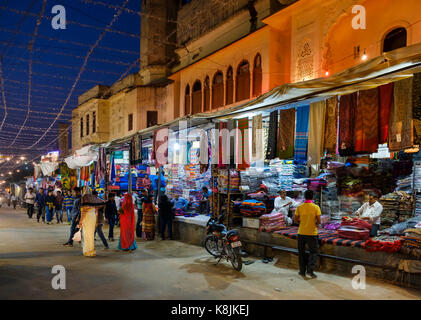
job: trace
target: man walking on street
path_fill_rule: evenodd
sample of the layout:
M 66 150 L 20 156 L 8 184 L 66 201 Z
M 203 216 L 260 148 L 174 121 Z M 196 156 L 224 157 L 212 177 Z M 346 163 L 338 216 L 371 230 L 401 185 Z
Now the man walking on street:
M 73 245 L 73 238 L 74 234 L 78 231 L 78 226 L 81 214 L 81 190 L 79 187 L 75 187 L 73 190 L 74 201 L 73 206 L 71 213 L 72 220 L 71 222 L 70 235 L 69 240 L 65 243 L 62 245 L 72 247 Z
M 37 193 L 35 200 L 35 202 L 38 208 L 37 217 L 37 221 L 39 224 L 40 217 L 42 218 L 42 222 L 45 223 L 45 201 L 46 195 L 44 194 L 44 190 L 45 189 L 41 188 L 39 189 L 39 193 Z
M 33 188 L 29 188 L 27 193 L 26 193 L 24 198 L 27 205 L 27 212 L 28 218 L 32 218 L 34 212 L 34 208 L 35 198 L 36 196 L 34 192 L 33 193 Z
M 318 235 L 317 226 L 320 222 L 321 211 L 319 206 L 313 204 L 313 198 L 314 194 L 312 190 L 306 190 L 304 194 L 305 200 L 306 202 L 297 207 L 294 219 L 295 223 L 299 224 L 298 235 L 299 266 L 300 268 L 299 275 L 305 278 L 306 272 L 312 278 L 316 278 L 314 271 L 317 259 L 318 251 Z M 308 259 L 306 255 L 306 245 L 308 246 L 310 253 Z
M 109 223 L 109 231 L 108 240 L 113 241 L 114 241 L 113 231 L 117 220 L 118 213 L 115 200 L 115 195 L 114 193 L 110 193 L 108 197 L 108 201 L 106 202 L 105 211 L 105 216 Z
M 60 222 L 63 223 L 63 206 L 64 198 L 60 190 L 58 190 L 55 199 L 55 210 L 57 222 L 59 224 Z
M 71 213 L 73 206 L 74 199 L 72 196 L 70 191 L 66 190 L 65 193 L 63 205 L 66 212 L 68 224 L 71 224 Z
M 11 200 L 14 210 L 16 210 L 17 200 L 16 196 L 13 194 L 11 196 Z

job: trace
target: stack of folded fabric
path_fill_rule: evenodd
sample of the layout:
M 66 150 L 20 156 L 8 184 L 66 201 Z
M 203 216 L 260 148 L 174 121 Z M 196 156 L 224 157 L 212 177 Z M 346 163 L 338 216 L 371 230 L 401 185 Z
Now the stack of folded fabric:
M 339 237 L 347 239 L 358 240 L 368 240 L 370 231 L 372 227 L 371 224 L 361 219 L 347 217 L 343 217 L 341 224 L 341 226 L 337 231 Z
M 341 223 L 337 222 L 333 222 L 331 223 L 325 224 L 323 228 L 326 230 L 331 230 L 335 231 L 341 227 Z
M 415 197 L 415 214 L 417 215 L 421 215 L 421 162 L 417 161 L 415 162 L 414 163 L 414 189 L 416 190 Z
M 402 222 L 406 221 L 412 217 L 413 213 L 413 208 L 414 204 L 413 197 L 409 194 L 403 191 L 395 191 L 395 192 L 387 194 L 381 197 L 379 202 L 383 205 L 383 210 L 381 218 L 381 222 L 382 226 L 389 227 L 396 223 Z
M 259 231 L 271 232 L 275 231 L 280 230 L 285 227 L 285 225 L 284 216 L 280 213 L 272 213 L 270 214 L 266 214 L 261 216 L 260 219 L 260 224 Z
M 404 246 L 411 248 L 420 249 L 421 249 L 421 229 L 417 228 L 410 228 L 405 230 L 405 236 L 401 237 L 404 239 Z
M 264 203 L 260 201 L 252 199 L 250 199 L 242 202 L 240 208 L 240 212 L 246 217 L 258 217 L 265 213 L 266 211 L 266 207 Z

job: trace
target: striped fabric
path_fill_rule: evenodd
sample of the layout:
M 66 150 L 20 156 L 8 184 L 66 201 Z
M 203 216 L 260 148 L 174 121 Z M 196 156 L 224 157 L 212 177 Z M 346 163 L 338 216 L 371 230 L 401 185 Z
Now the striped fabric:
M 325 244 L 329 244 L 339 246 L 354 247 L 365 248 L 367 240 L 353 240 L 341 238 L 338 237 L 336 231 L 324 230 L 318 230 L 318 237 L 319 245 Z M 274 233 L 286 236 L 286 237 L 294 239 L 298 239 L 298 227 L 291 227 L 286 229 L 274 232 Z
M 355 152 L 361 154 L 368 154 L 376 152 L 378 148 L 379 126 L 379 91 L 378 87 L 373 89 L 359 91 L 357 106 L 354 139 Z
M 310 105 L 297 108 L 297 118 L 296 125 L 295 152 L 294 159 L 301 164 L 306 163 L 307 159 L 308 136 L 309 124 L 309 113 Z
M 238 170 L 243 170 L 247 169 L 250 165 L 249 148 L 249 118 L 244 118 L 237 121 L 237 129 L 238 127 L 237 134 L 238 134 L 237 138 L 236 149 L 237 147 L 236 157 L 238 165 Z

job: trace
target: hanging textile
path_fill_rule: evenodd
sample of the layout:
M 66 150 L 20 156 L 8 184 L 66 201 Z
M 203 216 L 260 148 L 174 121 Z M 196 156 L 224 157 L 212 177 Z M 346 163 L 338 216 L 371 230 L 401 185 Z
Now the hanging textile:
M 278 149 L 277 156 L 281 159 L 290 159 L 294 157 L 294 144 L 295 138 L 294 140 L 295 130 L 295 114 L 296 112 L 295 108 L 290 108 L 292 109 L 280 110 L 279 115 L 280 115 L 279 119 Z
M 324 135 L 325 131 L 326 109 L 326 99 L 318 102 L 312 103 L 310 105 L 309 125 L 308 144 L 308 149 L 307 164 L 319 164 L 324 152 Z
M 168 127 L 165 127 L 158 130 L 154 131 L 153 142 L 153 158 L 155 161 L 155 167 L 160 167 L 168 163 L 168 139 L 169 131 Z
M 244 118 L 237 121 L 237 126 L 238 130 L 236 130 L 237 134 L 236 153 L 236 158 L 239 170 L 243 170 L 247 169 L 250 165 L 249 152 L 249 118 Z
M 354 154 L 354 132 L 358 93 L 356 92 L 351 94 L 345 95 L 340 97 L 339 110 L 339 153 L 341 157 L 349 156 Z
M 395 82 L 394 87 L 394 102 L 391 111 L 389 131 L 389 149 L 391 152 L 400 151 L 413 146 L 412 108 L 412 89 L 413 79 L 411 78 L 406 79 Z
M 306 163 L 307 157 L 308 138 L 309 120 L 309 111 L 310 107 L 308 106 L 298 107 L 297 110 L 296 133 L 295 146 L 295 153 L 294 158 L 297 162 L 302 163 Z
M 378 150 L 379 125 L 378 121 L 379 107 L 379 91 L 377 87 L 369 90 L 363 90 L 358 93 L 356 116 L 354 135 L 354 143 L 355 153 L 364 154 L 369 154 L 374 153 Z
M 227 122 L 227 127 L 229 134 L 229 163 L 230 167 L 232 167 L 236 165 L 236 160 L 235 162 L 236 156 L 236 139 L 237 139 L 236 135 L 230 133 L 235 133 L 236 131 L 237 125 L 237 121 L 233 119 L 229 119 Z
M 325 122 L 324 141 L 324 145 L 323 150 L 327 152 L 327 154 L 336 155 L 337 151 L 337 141 L 338 119 L 338 96 L 330 97 L 326 102 L 326 117 Z
M 200 135 L 200 151 L 199 155 L 200 169 L 200 173 L 202 173 L 206 172 L 209 167 L 209 147 L 208 138 L 206 130 L 201 130 Z
M 97 164 L 95 170 L 95 178 L 98 183 L 99 183 L 104 179 L 106 171 L 106 153 L 105 148 L 99 148 L 98 153 L 98 159 Z
M 113 184 L 114 184 L 116 176 L 115 163 L 114 156 L 112 156 L 110 172 L 110 176 L 109 181 Z
M 229 145 L 229 139 L 224 132 L 226 132 L 227 126 L 227 122 L 219 122 L 219 155 L 218 168 L 226 168 L 226 165 L 229 161 L 228 149 Z
M 266 159 L 272 159 L 276 158 L 277 154 L 276 155 L 277 145 L 278 123 L 278 111 L 274 111 L 270 113 L 269 122 L 269 133 L 267 146 L 266 155 Z
M 379 144 L 383 144 L 387 142 L 388 138 L 389 123 L 390 119 L 390 114 L 393 100 L 393 93 L 394 83 L 383 85 L 379 87 L 379 104 L 380 102 L 379 110 Z
M 412 109 L 413 115 L 414 137 L 414 145 L 421 145 L 421 73 L 416 73 L 418 74 L 414 74 L 413 79 L 412 99 L 413 107 L 413 111 Z
M 260 114 L 261 115 L 257 115 L 252 118 L 252 161 L 264 160 L 263 159 L 263 147 L 262 142 L 263 144 L 262 119 L 262 115 Z

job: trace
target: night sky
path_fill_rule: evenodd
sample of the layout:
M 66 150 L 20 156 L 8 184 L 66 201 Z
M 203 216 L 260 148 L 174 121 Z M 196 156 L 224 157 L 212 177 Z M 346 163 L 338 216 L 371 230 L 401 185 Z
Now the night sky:
M 139 58 L 140 10 L 140 0 L 46 0 L 43 18 L 39 19 L 42 9 L 44 0 L 0 0 L 0 56 L 2 60 L 2 72 L 4 87 L 0 96 L 0 154 L 14 157 L 8 162 L 4 161 L 0 164 L 0 173 L 6 173 L 17 166 L 16 161 L 21 156 L 26 157 L 26 161 L 31 161 L 36 157 L 57 149 L 58 122 L 68 122 L 71 118 L 71 110 L 77 106 L 77 99 L 79 95 L 98 84 L 111 85 L 124 74 L 137 72 L 139 65 L 135 62 Z M 52 19 L 56 14 L 51 13 L 54 5 L 62 5 L 66 10 L 67 25 L 65 30 L 53 30 Z M 92 52 L 82 73 L 72 92 L 72 88 L 84 63 L 85 58 L 106 27 L 126 2 L 126 8 L 131 11 L 124 10 Z M 29 73 L 32 55 L 32 75 L 30 80 Z M 41 22 L 37 30 L 37 20 Z M 63 112 L 56 118 L 63 107 Z

